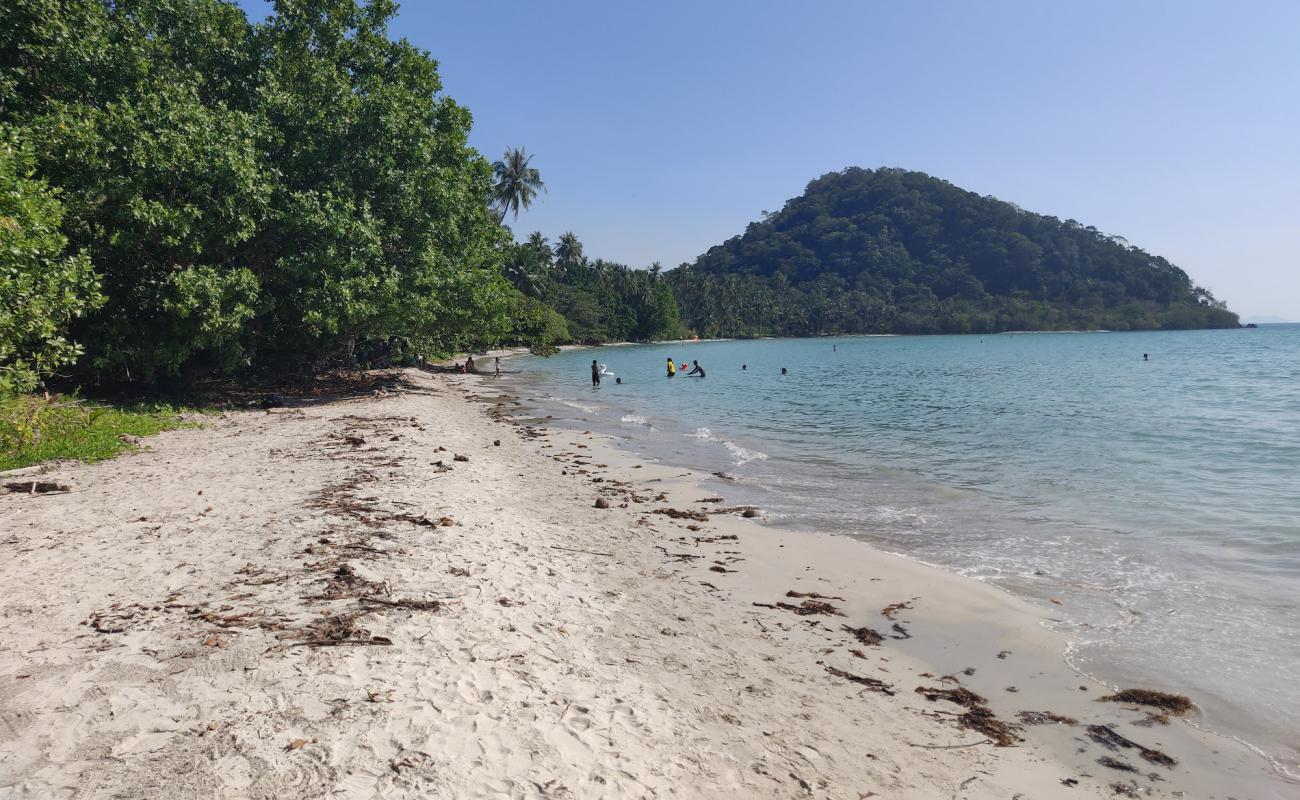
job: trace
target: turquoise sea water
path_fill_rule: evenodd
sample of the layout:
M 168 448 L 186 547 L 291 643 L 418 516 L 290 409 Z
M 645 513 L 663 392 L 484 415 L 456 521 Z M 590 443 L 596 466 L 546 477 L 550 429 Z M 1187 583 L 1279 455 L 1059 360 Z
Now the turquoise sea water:
M 780 526 L 838 532 L 984 580 L 1033 599 L 1060 598 L 1057 627 L 1072 640 L 1070 658 L 1077 666 L 1110 682 L 1187 692 L 1201 705 L 1206 726 L 1256 744 L 1293 774 L 1300 768 L 1300 325 L 1270 325 L 1251 330 L 1185 332 L 1012 334 L 935 337 L 871 337 L 683 343 L 576 350 L 547 359 L 519 358 L 509 379 L 524 400 L 565 423 L 616 434 L 624 446 L 648 458 L 729 474 L 727 500 L 760 504 Z M 662 377 L 668 356 L 704 364 L 708 378 Z M 624 381 L 591 389 L 589 364 L 594 356 Z

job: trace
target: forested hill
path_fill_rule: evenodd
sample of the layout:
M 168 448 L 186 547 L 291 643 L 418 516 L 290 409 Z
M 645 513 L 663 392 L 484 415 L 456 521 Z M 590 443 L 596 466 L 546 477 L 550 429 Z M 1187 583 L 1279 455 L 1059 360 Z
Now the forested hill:
M 807 335 L 830 333 L 946 333 L 1068 329 L 1182 329 L 1238 326 L 1238 317 L 1169 261 L 1078 222 L 1028 212 L 1008 202 L 970 192 L 923 173 L 900 170 L 851 168 L 812 180 L 804 194 L 689 264 L 668 273 L 684 322 L 703 336 Z

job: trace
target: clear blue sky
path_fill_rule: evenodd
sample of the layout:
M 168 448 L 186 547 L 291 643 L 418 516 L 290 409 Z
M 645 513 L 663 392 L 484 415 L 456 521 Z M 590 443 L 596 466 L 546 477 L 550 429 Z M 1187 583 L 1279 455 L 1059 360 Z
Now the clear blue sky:
M 1088 223 L 1174 261 L 1243 315 L 1274 315 L 1300 321 L 1300 2 L 972 2 L 701 0 L 646 3 L 489 0 L 443 3 L 407 1 L 392 30 L 437 57 L 447 93 L 474 112 L 473 144 L 493 160 L 508 146 L 527 146 L 550 191 L 513 226 L 520 237 L 537 228 L 553 239 L 568 228 L 578 233 L 589 254 L 638 266 L 676 266 L 742 230 L 764 210 L 776 210 L 815 176 L 847 166 L 894 166 L 920 170 L 1031 210 Z M 247 0 L 244 7 L 261 17 L 268 4 Z

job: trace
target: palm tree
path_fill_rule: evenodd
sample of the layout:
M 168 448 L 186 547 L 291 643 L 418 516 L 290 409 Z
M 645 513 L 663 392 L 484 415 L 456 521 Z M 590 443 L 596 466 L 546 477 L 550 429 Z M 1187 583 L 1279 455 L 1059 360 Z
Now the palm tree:
M 554 256 L 548 239 L 539 231 L 534 231 L 528 238 L 527 245 L 532 251 L 537 260 L 539 266 L 547 270 L 552 266 Z
M 555 248 L 555 255 L 560 265 L 566 267 L 575 266 L 583 261 L 583 246 L 574 233 L 569 230 L 561 235 Z
M 539 190 L 546 191 L 538 170 L 530 166 L 532 156 L 528 156 L 524 149 L 507 148 L 502 160 L 493 163 L 495 183 L 492 196 L 499 214 L 499 222 L 503 224 L 507 213 L 512 212 L 517 221 L 520 211 L 529 209 Z
M 541 289 L 536 262 L 538 258 L 538 254 L 527 245 L 513 247 L 511 255 L 507 259 L 502 269 L 502 274 L 517 288 L 524 294 L 531 297 L 541 297 Z

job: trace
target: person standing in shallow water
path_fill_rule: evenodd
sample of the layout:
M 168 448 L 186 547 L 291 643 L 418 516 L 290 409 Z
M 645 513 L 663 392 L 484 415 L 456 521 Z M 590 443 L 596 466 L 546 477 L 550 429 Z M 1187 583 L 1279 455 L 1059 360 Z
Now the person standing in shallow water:
M 666 376 L 670 378 L 675 376 L 677 370 L 676 365 L 672 357 L 667 357 L 667 371 Z
M 599 387 L 601 378 L 600 371 L 597 361 L 594 358 L 591 364 L 591 379 L 593 388 Z
M 705 377 L 705 370 L 699 365 L 698 361 L 692 361 L 693 369 L 688 374 L 688 376 L 697 376 L 703 378 Z

